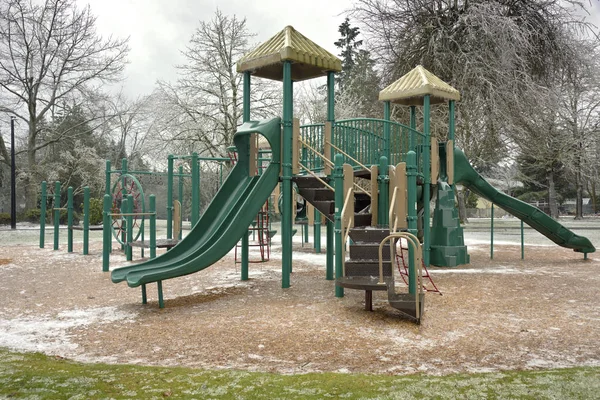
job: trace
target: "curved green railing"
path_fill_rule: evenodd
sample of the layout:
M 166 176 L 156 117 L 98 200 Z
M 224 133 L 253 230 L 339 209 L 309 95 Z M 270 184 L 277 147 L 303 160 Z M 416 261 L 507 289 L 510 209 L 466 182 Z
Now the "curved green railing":
M 392 165 L 405 161 L 406 153 L 410 150 L 414 150 L 417 155 L 417 162 L 420 166 L 422 149 L 425 139 L 425 135 L 415 129 L 397 122 L 371 118 L 358 118 L 335 121 L 332 133 L 332 144 L 344 152 L 344 162 L 358 168 L 358 164 L 354 160 L 368 167 L 379 164 L 380 157 L 385 155 L 388 159 L 388 163 Z M 300 159 L 303 165 L 315 172 L 322 170 L 324 166 L 322 158 L 315 154 L 315 150 L 323 154 L 325 124 L 309 124 L 300 127 L 300 137 L 307 145 L 300 144 Z M 325 155 L 329 160 L 333 155 Z M 338 153 L 334 149 L 331 153 Z M 311 150 L 305 145 L 311 146 Z

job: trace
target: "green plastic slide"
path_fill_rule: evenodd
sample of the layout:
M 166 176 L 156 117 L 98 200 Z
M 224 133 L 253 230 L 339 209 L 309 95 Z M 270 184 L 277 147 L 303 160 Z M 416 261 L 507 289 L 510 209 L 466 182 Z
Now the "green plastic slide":
M 251 133 L 259 133 L 266 137 L 273 149 L 280 149 L 280 118 L 258 122 L 248 122 L 241 126 L 233 139 L 238 151 L 238 162 L 198 222 L 181 242 L 169 251 L 154 259 L 143 263 L 112 270 L 111 279 L 115 283 L 126 280 L 129 286 L 133 287 L 152 282 L 164 280 L 197 272 L 215 263 L 230 251 L 246 231 L 278 183 L 280 167 L 279 151 L 273 152 L 271 163 L 259 176 L 249 176 L 249 163 L 248 150 Z
M 473 169 L 462 150 L 456 148 L 454 153 L 455 167 L 455 182 L 463 185 L 481 197 L 485 198 L 526 223 L 555 243 L 560 246 L 572 249 L 577 252 L 586 253 L 590 253 L 595 252 L 595 248 L 587 238 L 576 234 L 556 221 L 536 207 L 514 198 L 496 189 L 491 185 Z

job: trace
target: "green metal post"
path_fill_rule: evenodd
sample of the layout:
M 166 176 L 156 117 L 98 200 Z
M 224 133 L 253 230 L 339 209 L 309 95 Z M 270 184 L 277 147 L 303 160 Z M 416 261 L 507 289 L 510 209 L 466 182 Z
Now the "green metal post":
M 388 158 L 385 156 L 381 156 L 379 162 L 379 174 L 378 178 L 379 190 L 378 221 L 379 225 L 385 226 L 389 224 L 389 173 Z
M 59 208 L 61 207 L 60 200 L 60 193 L 61 187 L 60 182 L 56 181 L 55 183 L 54 196 L 54 202 L 53 206 L 54 210 L 54 245 L 53 249 L 58 251 L 59 245 L 59 234 L 60 212 Z
M 341 213 L 344 201 L 344 193 L 343 189 L 344 185 L 343 162 L 343 156 L 340 154 L 335 154 L 334 161 L 335 166 L 334 170 L 335 206 L 334 223 L 335 221 L 335 275 L 336 279 L 342 278 L 343 262 L 343 248 L 345 245 L 342 238 Z M 336 285 L 335 288 L 335 297 L 344 297 L 344 288 Z
M 122 158 L 121 163 L 121 172 L 122 176 L 121 183 L 121 213 L 126 213 L 127 211 L 124 200 L 126 199 L 127 194 L 126 181 L 125 174 L 128 174 L 128 161 L 126 158 Z M 121 241 L 122 243 L 126 242 L 126 224 L 125 220 L 121 216 L 121 220 L 123 224 L 121 234 Z M 121 248 L 124 252 L 126 249 L 124 244 L 121 244 Z
M 219 186 L 219 190 L 221 188 L 223 181 L 223 163 L 221 163 L 219 164 L 220 170 Z
M 173 176 L 174 160 L 173 155 L 170 154 L 168 157 L 168 161 L 167 192 L 167 239 L 172 239 L 172 235 L 173 207 Z
M 416 236 L 418 232 L 417 209 L 417 177 L 418 173 L 417 169 L 416 154 L 414 150 L 410 150 L 407 154 L 407 190 L 408 196 L 407 203 L 408 207 L 407 214 L 408 226 L 409 232 Z M 409 293 L 415 295 L 417 292 L 417 278 L 410 272 L 414 270 L 414 265 L 413 250 L 412 246 L 408 246 L 409 262 Z
M 319 254 L 321 253 L 321 214 L 315 207 L 314 212 L 314 223 L 313 227 L 314 231 L 313 234 L 314 248 L 316 253 Z
M 454 140 L 455 134 L 455 101 L 450 99 L 449 104 L 449 125 L 448 140 Z
M 125 252 L 127 261 L 132 261 L 132 253 L 133 231 L 133 216 L 129 214 L 133 213 L 133 197 L 130 193 L 125 201 L 127 201 L 126 208 L 127 212 L 126 221 L 126 241 Z
M 105 165 L 105 194 L 111 194 L 111 162 L 110 160 L 106 160 Z
M 177 239 L 181 240 L 182 238 L 182 227 L 184 211 L 185 207 L 184 206 L 183 192 L 184 186 L 183 167 L 184 166 L 180 165 L 178 171 L 179 174 L 178 179 L 178 199 L 180 203 L 180 211 L 181 213 L 179 221 L 179 236 Z
M 84 215 L 83 224 L 83 255 L 89 255 L 89 214 L 90 194 L 90 190 L 88 186 L 84 186 L 84 207 L 83 211 Z
M 191 219 L 191 227 L 193 228 L 199 219 L 200 203 L 200 170 L 198 158 L 198 154 L 194 152 L 191 159 L 192 181 L 192 196 Z
M 155 195 L 149 195 L 149 212 L 151 213 L 149 221 L 150 227 L 150 259 L 156 258 L 156 200 Z
M 72 253 L 73 251 L 73 193 L 73 187 L 69 186 L 67 190 L 68 195 L 67 208 L 67 215 L 68 227 L 67 231 L 68 245 L 67 244 L 68 249 L 68 253 Z
M 423 204 L 424 208 L 423 219 L 423 230 L 424 234 L 423 245 L 423 260 L 426 267 L 429 267 L 430 251 L 430 216 L 431 212 L 430 207 L 430 192 L 431 184 L 430 161 L 430 142 L 430 95 L 425 95 L 423 102 L 423 131 L 424 135 L 423 152 L 423 167 L 424 183 Z
M 490 248 L 490 259 L 493 259 L 494 247 L 494 205 L 492 202 L 491 211 L 491 229 Z
M 334 280 L 334 223 L 327 218 L 326 227 L 326 280 Z M 327 76 L 327 121 L 331 122 L 333 126 L 335 119 L 334 109 L 335 101 L 335 73 L 330 71 Z M 331 158 L 333 154 L 325 154 L 325 157 Z
M 111 211 L 112 199 L 110 194 L 105 194 L 103 200 L 103 247 L 102 270 L 104 272 L 109 272 L 109 262 L 112 240 L 112 236 L 111 217 L 110 215 Z
M 409 144 L 410 150 L 415 150 L 416 143 L 415 140 L 415 135 L 414 130 L 416 130 L 416 106 L 410 106 L 410 128 L 413 130 L 410 132 L 409 139 Z
M 245 281 L 249 279 L 249 238 L 247 232 L 242 235 L 241 242 L 241 280 Z M 243 122 L 248 122 L 250 119 L 250 72 L 246 71 L 243 75 Z M 221 183 L 222 181 L 222 164 L 220 164 L 221 168 Z M 283 277 L 281 282 L 285 281 L 285 277 Z M 249 152 L 249 148 L 245 151 Z
M 39 243 L 40 248 L 44 248 L 45 244 L 45 231 L 46 217 L 47 195 L 47 182 L 43 181 L 41 184 L 41 193 L 40 216 L 40 245 Z
M 146 284 L 142 284 L 141 286 L 142 298 L 142 304 L 147 304 L 147 293 Z
M 293 108 L 291 66 L 291 61 L 284 61 L 283 70 L 283 139 L 282 170 L 282 187 L 283 209 L 281 225 L 282 229 L 282 287 L 286 288 L 290 287 L 290 274 L 292 266 L 292 184 L 292 124 Z
M 524 259 L 524 223 L 521 219 L 520 225 L 521 231 L 521 259 Z
M 164 308 L 163 292 L 162 287 L 162 281 L 157 281 L 158 298 L 159 308 Z
M 390 144 L 391 137 L 390 133 L 391 129 L 389 121 L 391 120 L 391 108 L 390 101 L 384 101 L 384 120 L 387 121 L 384 126 L 384 136 L 383 151 L 383 155 L 385 155 L 390 162 L 391 160 L 391 156 L 390 152 L 391 142 Z

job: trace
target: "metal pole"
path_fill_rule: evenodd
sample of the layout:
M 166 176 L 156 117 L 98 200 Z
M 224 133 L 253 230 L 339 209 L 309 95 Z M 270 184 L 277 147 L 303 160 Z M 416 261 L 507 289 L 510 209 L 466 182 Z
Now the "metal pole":
M 126 179 L 124 174 L 128 174 L 128 162 L 126 158 L 123 158 L 121 161 L 121 203 L 121 213 L 127 213 L 127 210 L 125 206 L 125 200 L 127 196 Z M 120 239 L 122 243 L 126 242 L 126 219 L 121 218 L 122 224 L 121 238 Z M 121 243 L 121 250 L 126 251 L 125 245 Z
M 84 208 L 83 213 L 84 211 L 83 230 L 83 255 L 89 255 L 89 212 L 90 194 L 90 190 L 88 186 L 84 186 Z
M 245 281 L 249 279 L 249 238 L 246 230 L 241 239 L 241 280 Z M 248 122 L 250 119 L 250 72 L 246 71 L 243 75 L 243 122 Z M 222 185 L 222 162 L 220 165 L 220 181 Z M 250 148 L 243 150 L 248 152 Z
M 180 223 L 179 224 L 179 236 L 177 239 L 181 240 L 182 238 L 182 228 L 184 211 L 185 207 L 184 206 L 183 191 L 184 187 L 183 174 L 183 167 L 181 164 L 178 169 L 179 176 L 178 177 L 178 199 L 180 203 L 180 209 L 181 215 L 179 219 Z
M 173 155 L 170 154 L 168 157 L 168 165 L 167 188 L 167 239 L 172 239 L 172 235 L 173 207 L 173 176 L 174 160 Z
M 491 231 L 490 250 L 490 259 L 493 259 L 494 247 L 494 205 L 492 202 L 491 211 Z
M 326 280 L 334 280 L 334 223 L 326 217 Z M 335 73 L 330 71 L 327 76 L 327 121 L 331 122 L 333 127 L 335 119 L 334 109 L 335 101 Z M 325 158 L 331 158 L 332 154 L 325 154 Z
M 105 194 L 111 194 L 111 162 L 110 160 L 106 160 L 105 165 Z
M 292 128 L 293 106 L 292 90 L 291 61 L 284 61 L 283 70 L 283 128 L 282 183 L 283 209 L 281 224 L 282 230 L 282 288 L 286 288 L 290 287 L 290 275 L 292 267 L 292 172 Z
M 423 230 L 424 234 L 423 245 L 423 260 L 426 267 L 429 267 L 430 245 L 430 194 L 431 183 L 430 162 L 430 99 L 430 95 L 425 95 L 423 102 L 423 132 L 425 136 L 423 146 L 423 168 L 424 182 L 423 205 L 424 209 L 423 218 Z
M 416 151 L 415 135 L 414 130 L 416 130 L 416 106 L 410 106 L 410 128 L 412 129 L 409 136 L 409 144 L 410 150 Z
M 391 147 L 390 143 L 391 137 L 391 128 L 389 122 L 391 118 L 391 110 L 390 101 L 384 101 L 384 119 L 386 122 L 384 126 L 384 134 L 383 151 L 383 155 L 386 156 L 389 161 L 391 161 L 390 149 Z
M 60 195 L 61 185 L 59 181 L 55 182 L 54 197 L 54 206 L 53 204 L 54 212 L 54 250 L 58 250 L 59 246 L 59 234 L 60 212 Z
M 156 258 L 156 198 L 153 194 L 149 196 L 149 210 L 151 214 L 150 217 L 150 259 Z
M 191 227 L 193 228 L 198 221 L 199 217 L 200 203 L 200 170 L 198 158 L 198 155 L 195 151 L 192 155 L 191 163 L 192 177 L 192 196 L 191 219 Z
M 313 230 L 314 230 L 313 234 L 314 248 L 316 253 L 319 254 L 321 253 L 321 215 L 319 211 L 315 208 L 314 209 L 314 221 Z
M 346 243 L 343 243 L 341 221 L 341 213 L 344 201 L 344 191 L 343 156 L 340 154 L 336 154 L 334 159 L 335 161 L 334 175 L 335 185 L 335 212 L 334 216 L 335 228 L 335 275 L 336 279 L 342 278 L 343 274 L 343 247 Z M 344 288 L 336 285 L 335 288 L 335 297 L 344 297 Z
M 417 209 L 417 180 L 418 170 L 416 158 L 416 154 L 414 150 L 407 151 L 407 191 L 408 195 L 407 204 L 408 205 L 407 216 L 409 232 L 416 236 L 418 232 Z M 411 271 L 415 271 L 414 258 L 414 251 L 413 246 L 408 246 L 409 270 L 409 293 L 416 296 L 417 290 L 417 278 Z
M 111 218 L 110 214 L 111 210 L 112 199 L 110 194 L 105 194 L 103 200 L 103 247 L 102 270 L 104 272 L 109 272 L 109 263 L 110 253 L 112 242 L 112 235 Z
M 47 194 L 47 184 L 45 180 L 41 184 L 41 192 L 40 215 L 40 248 L 44 248 L 45 244 L 45 230 L 46 216 Z
M 15 149 L 15 134 L 14 129 L 15 117 L 11 115 L 11 230 L 16 230 L 16 172 Z
M 126 237 L 127 240 L 125 249 L 126 255 L 126 260 L 131 262 L 132 258 L 132 254 L 133 232 L 133 218 L 132 214 L 134 209 L 133 195 L 129 194 L 127 196 L 127 211 L 128 215 L 126 217 L 127 224 Z
M 524 223 L 521 219 L 520 223 L 521 231 L 521 259 L 524 259 Z
M 385 156 L 381 156 L 379 162 L 379 174 L 378 179 L 379 187 L 379 191 L 378 220 L 378 224 L 383 225 L 383 226 L 388 225 L 389 221 L 389 173 L 388 158 Z
M 68 227 L 67 231 L 68 239 L 68 253 L 74 252 L 73 251 L 73 195 L 73 187 L 69 186 L 67 191 L 68 193 L 67 211 Z

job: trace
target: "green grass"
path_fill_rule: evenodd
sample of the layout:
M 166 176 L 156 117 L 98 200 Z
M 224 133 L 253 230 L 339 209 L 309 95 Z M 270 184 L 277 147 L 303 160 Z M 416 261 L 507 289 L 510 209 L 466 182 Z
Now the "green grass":
M 421 375 L 399 376 L 352 374 L 316 373 L 301 375 L 283 375 L 223 370 L 201 370 L 185 368 L 146 367 L 125 365 L 84 364 L 38 354 L 22 354 L 0 349 L 0 398 L 29 398 L 44 399 L 149 398 L 250 399 L 257 398 L 282 399 L 453 399 L 600 399 L 600 368 L 596 367 L 476 374 L 457 374 L 438 377 Z

